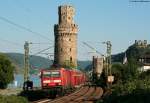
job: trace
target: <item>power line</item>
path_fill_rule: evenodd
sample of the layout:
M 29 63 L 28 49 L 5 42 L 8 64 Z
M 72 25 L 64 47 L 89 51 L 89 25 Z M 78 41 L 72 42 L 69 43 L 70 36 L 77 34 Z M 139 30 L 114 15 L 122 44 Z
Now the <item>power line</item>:
M 82 43 L 87 46 L 94 51 L 102 56 L 105 56 L 103 54 L 98 51 L 93 47 L 87 43 L 85 42 Z
M 27 7 L 28 6 L 24 4 L 21 0 L 17 0 L 16 3 L 17 4 L 19 8 L 23 9 L 29 14 L 33 14 L 34 13 L 31 7 L 30 9 L 29 6 Z M 41 18 L 43 23 L 47 23 L 46 19 L 42 18 L 44 17 L 40 15 L 36 16 L 41 20 Z M 14 1 L 13 0 L 13 2 L 14 2 Z
M 7 43 L 18 46 L 22 47 L 23 45 L 20 44 L 15 42 L 4 39 L 0 38 L 0 40 L 1 40 Z
M 51 41 L 52 42 L 54 42 L 41 34 L 37 32 L 33 31 L 32 30 L 21 25 L 11 21 L 1 16 L 0 15 L 0 19 L 4 21 L 17 27 L 24 30 L 29 32 L 35 35 L 37 35 L 43 38 Z
M 18 5 L 18 7 L 23 8 L 26 12 L 30 12 L 32 10 L 29 7 L 27 7 L 21 2 L 21 0 L 17 0 L 17 2 L 15 2 Z M 14 1 L 13 2 L 14 2 Z M 18 3 L 18 4 L 17 3 Z
M 45 42 L 39 42 L 35 43 L 31 42 L 31 44 L 41 44 L 39 45 L 44 44 L 42 45 L 48 44 L 49 45 L 51 43 Z
M 41 53 L 49 49 L 54 47 L 55 46 L 50 46 L 52 47 L 49 47 L 38 52 L 32 55 L 36 55 Z
M 146 2 L 150 2 L 150 0 L 130 0 L 130 2 L 144 2 L 142 3 Z

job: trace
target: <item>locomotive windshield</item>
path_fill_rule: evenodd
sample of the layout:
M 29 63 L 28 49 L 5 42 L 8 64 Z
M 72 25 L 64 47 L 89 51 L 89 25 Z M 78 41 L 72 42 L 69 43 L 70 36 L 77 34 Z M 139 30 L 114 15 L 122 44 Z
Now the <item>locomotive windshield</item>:
M 58 71 L 44 71 L 43 73 L 43 77 L 60 77 L 60 72 Z

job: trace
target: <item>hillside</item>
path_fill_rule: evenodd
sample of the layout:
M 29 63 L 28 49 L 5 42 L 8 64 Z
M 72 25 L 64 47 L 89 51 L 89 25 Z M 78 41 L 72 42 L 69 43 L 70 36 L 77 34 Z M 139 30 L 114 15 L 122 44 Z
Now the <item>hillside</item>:
M 30 56 L 29 58 L 30 64 L 32 67 L 39 68 L 45 68 L 49 67 L 52 63 L 49 59 L 39 56 Z M 21 68 L 23 68 L 24 60 L 24 55 L 20 53 L 5 53 L 11 60 Z
M 134 45 L 129 46 L 129 47 L 126 51 L 118 54 L 114 55 L 112 55 L 112 60 L 113 64 L 115 62 L 121 62 L 122 64 L 123 60 L 124 56 L 125 56 L 125 52 L 127 52 L 126 53 L 128 60 L 132 58 L 133 60 L 133 57 L 135 61 L 138 60 L 139 57 L 142 56 L 146 55 L 150 55 L 150 45 L 149 45 L 145 48 L 137 47 L 137 46 L 133 44 Z M 42 68 L 46 68 L 50 67 L 50 64 L 51 66 L 53 61 L 52 61 L 46 58 L 38 56 L 30 56 L 30 65 L 31 73 L 33 73 L 37 71 Z M 13 63 L 16 68 L 16 72 L 19 73 L 23 73 L 24 63 L 24 55 L 20 53 L 5 53 L 10 59 Z M 91 68 L 91 66 L 92 62 L 90 61 L 78 61 L 78 69 L 83 69 L 90 70 Z
M 30 56 L 29 58 L 30 66 L 31 71 L 32 69 L 31 73 L 32 72 L 35 70 L 42 68 L 48 68 L 52 63 L 53 62 L 48 59 L 43 57 L 37 56 Z M 23 72 L 24 64 L 24 55 L 20 53 L 5 53 L 10 59 L 12 61 L 16 68 L 16 72 L 18 73 L 22 73 Z
M 150 45 L 147 45 L 147 47 L 139 47 L 134 44 L 130 46 L 129 46 L 127 50 L 124 52 L 114 55 L 112 55 L 112 62 L 121 62 L 122 63 L 123 62 L 123 58 L 124 58 L 126 52 L 126 55 L 128 59 L 129 60 L 134 59 L 132 60 L 137 61 L 140 57 L 145 56 L 146 56 L 150 55 Z
M 122 64 L 123 60 L 124 56 L 125 56 L 125 52 L 123 52 L 116 54 L 112 55 L 112 62 L 121 62 Z
M 49 60 L 49 59 L 39 56 L 35 56 L 31 55 L 29 59 L 30 59 L 30 65 L 31 73 L 35 73 L 38 69 L 45 68 L 51 67 L 49 66 L 52 65 L 53 61 Z M 16 72 L 18 73 L 22 73 L 23 72 L 24 64 L 24 55 L 20 53 L 5 53 L 10 59 L 12 61 L 16 68 Z M 91 61 L 78 61 L 78 66 L 79 64 L 78 68 L 81 69 L 82 69 L 86 68 L 90 63 L 91 65 Z

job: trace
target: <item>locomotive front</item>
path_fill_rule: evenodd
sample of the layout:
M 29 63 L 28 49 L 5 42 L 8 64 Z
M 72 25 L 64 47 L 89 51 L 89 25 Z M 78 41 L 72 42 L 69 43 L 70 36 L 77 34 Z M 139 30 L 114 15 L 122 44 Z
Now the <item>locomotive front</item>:
M 61 87 L 62 85 L 61 75 L 60 70 L 43 70 L 41 73 L 41 83 L 42 89 L 49 89 L 55 87 Z

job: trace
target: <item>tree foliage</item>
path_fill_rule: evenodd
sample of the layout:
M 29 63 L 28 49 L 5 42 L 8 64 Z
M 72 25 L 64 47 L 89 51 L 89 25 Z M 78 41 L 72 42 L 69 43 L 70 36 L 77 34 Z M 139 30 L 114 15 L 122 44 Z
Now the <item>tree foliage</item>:
M 10 61 L 7 57 L 2 54 L 0 54 L 0 88 L 3 89 L 7 87 L 8 83 L 12 82 L 14 79 L 13 70 L 14 72 L 14 65 L 13 67 Z
M 112 75 L 113 75 L 115 80 L 111 86 L 112 94 L 104 97 L 103 101 L 99 102 L 102 103 L 139 103 L 149 103 L 150 99 L 150 71 L 143 72 L 141 73 L 138 69 L 141 65 L 142 64 L 138 62 L 138 59 L 144 56 L 149 55 L 150 55 L 150 45 L 149 45 L 146 47 L 139 47 L 135 45 L 131 45 L 126 51 L 127 58 L 128 60 L 127 64 L 117 63 L 112 65 Z M 123 57 L 125 53 L 121 53 L 119 54 L 114 56 L 113 59 L 114 61 L 112 62 L 116 62 L 116 60 L 120 60 L 121 63 L 123 59 Z M 105 75 L 104 77 L 106 77 Z
M 150 99 L 150 78 L 150 71 L 148 71 L 140 73 L 137 68 L 138 66 L 134 60 L 133 62 L 131 58 L 131 61 L 127 64 L 126 65 L 120 64 L 114 64 L 112 67 L 112 72 L 115 77 L 115 81 L 112 86 L 111 91 L 112 89 L 112 94 L 108 96 L 106 96 L 102 102 L 99 103 L 135 103 L 133 102 L 142 103 L 149 103 Z

